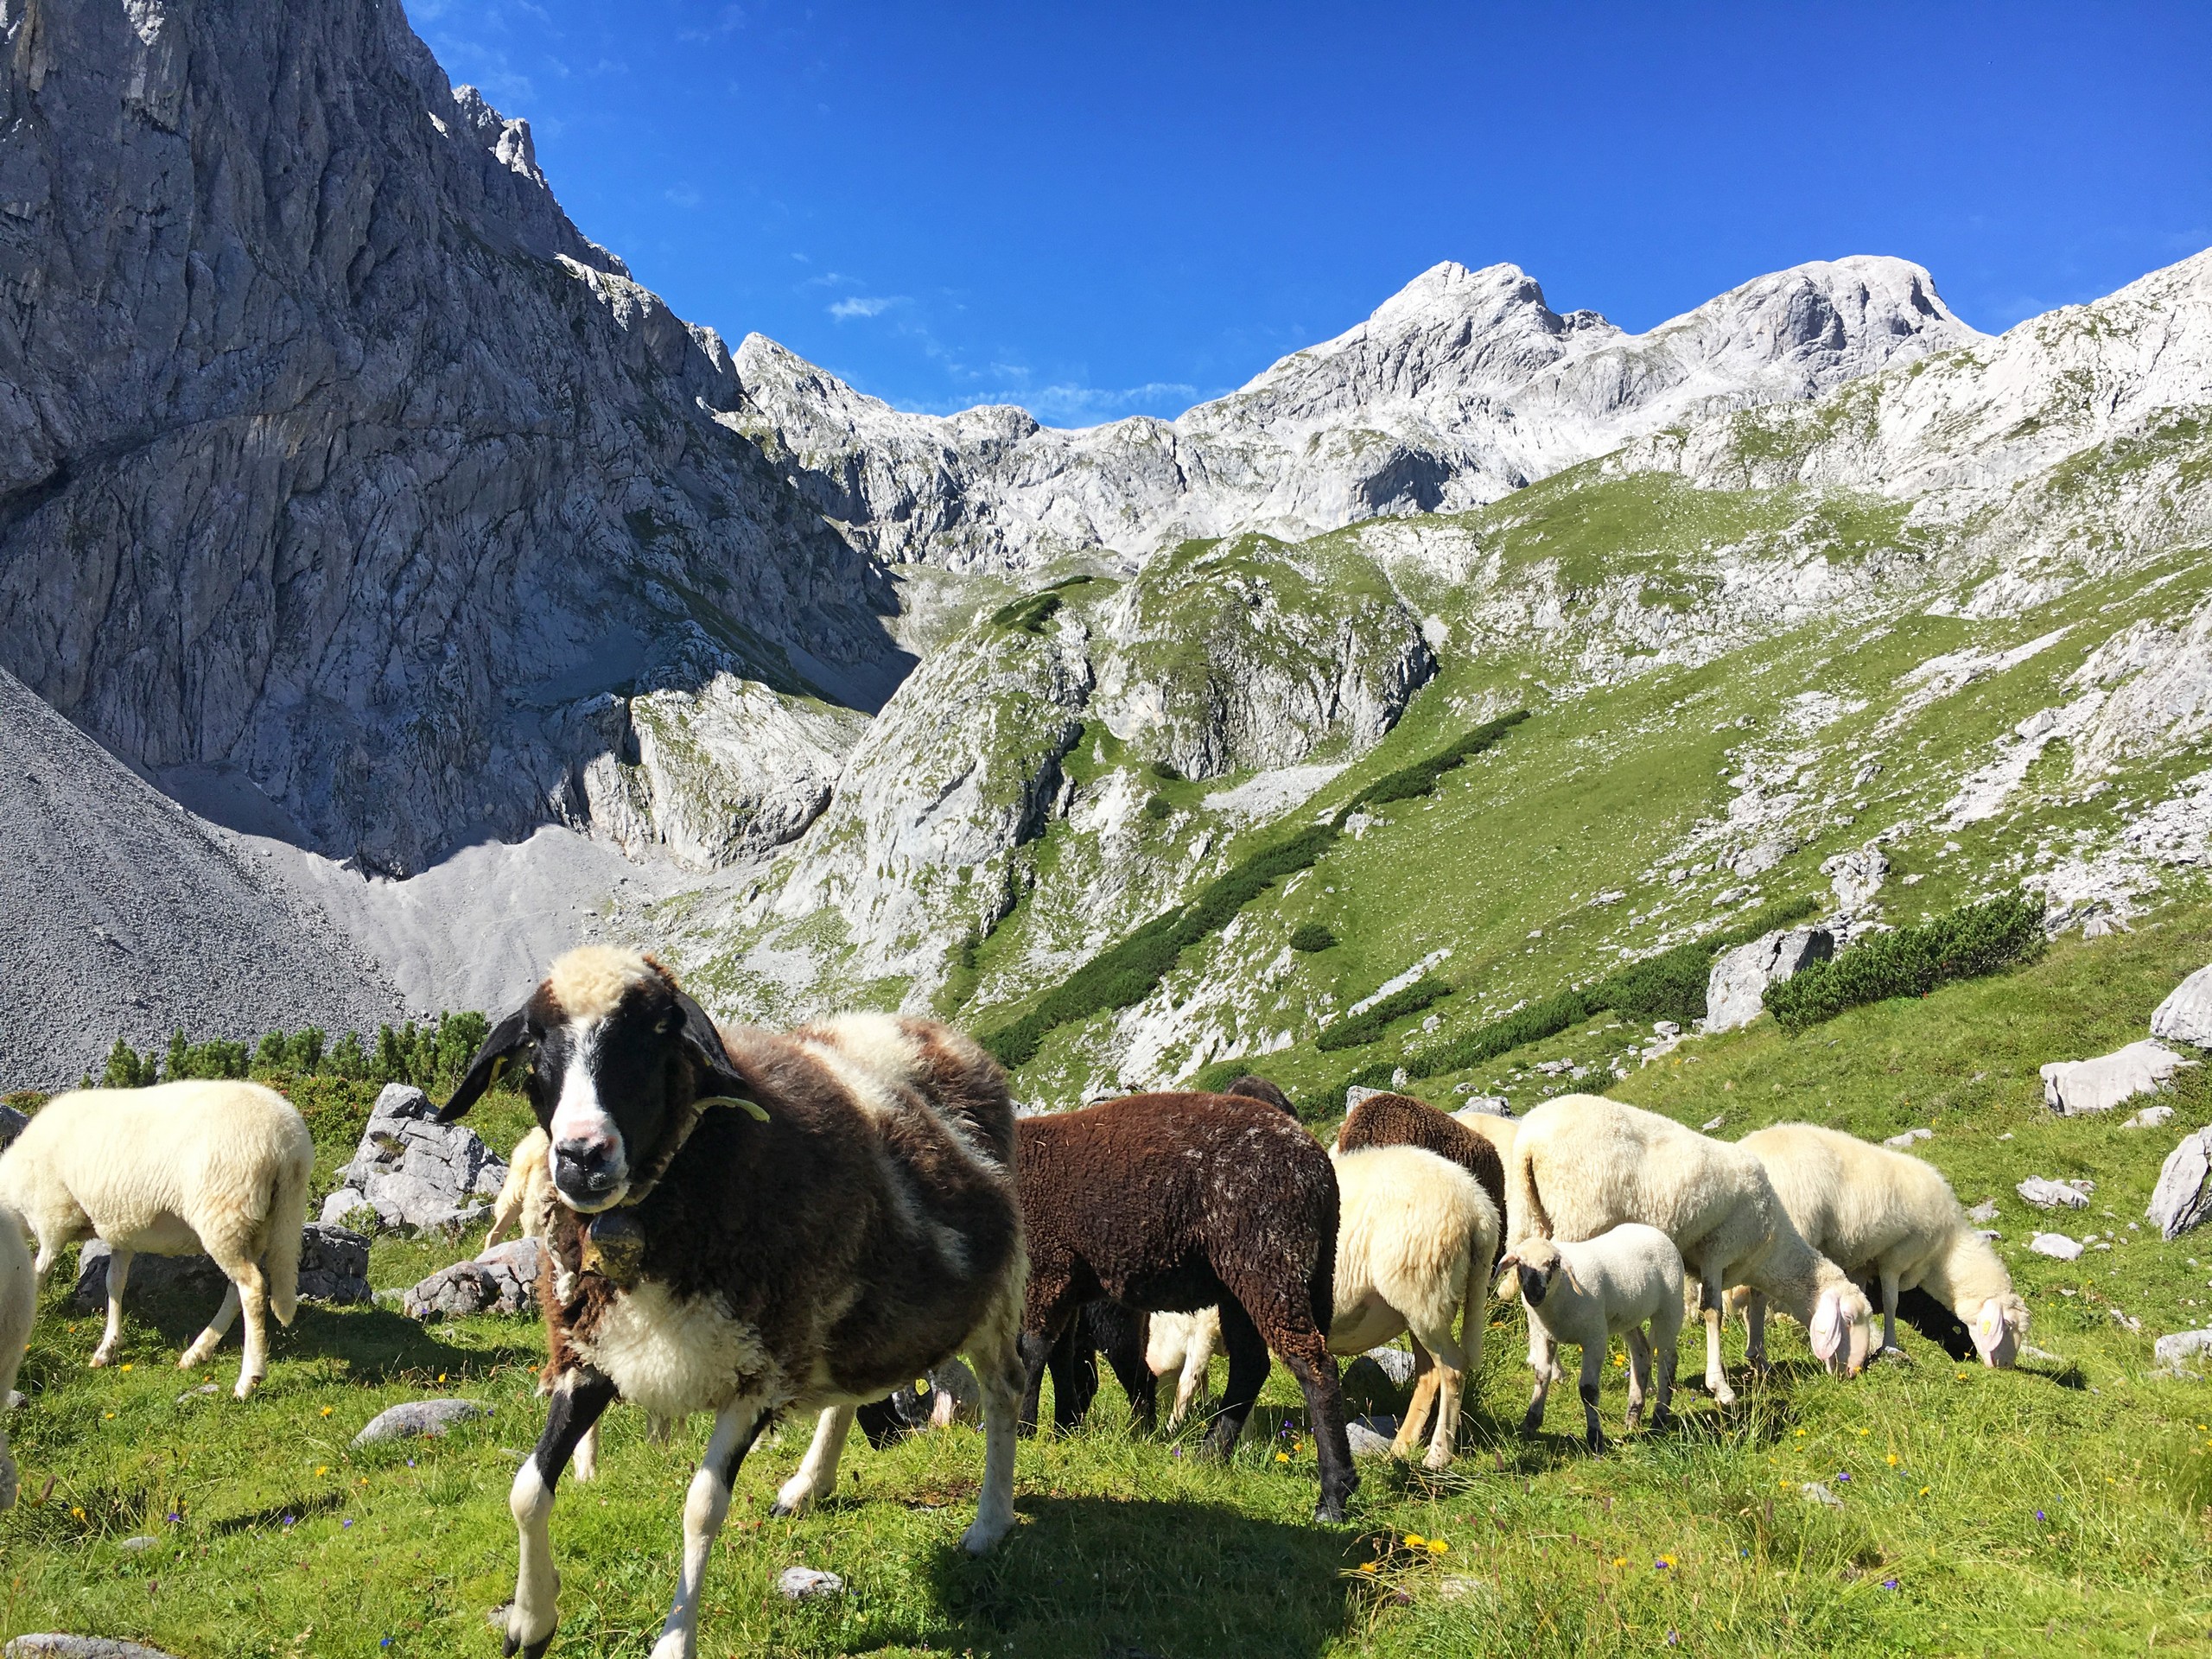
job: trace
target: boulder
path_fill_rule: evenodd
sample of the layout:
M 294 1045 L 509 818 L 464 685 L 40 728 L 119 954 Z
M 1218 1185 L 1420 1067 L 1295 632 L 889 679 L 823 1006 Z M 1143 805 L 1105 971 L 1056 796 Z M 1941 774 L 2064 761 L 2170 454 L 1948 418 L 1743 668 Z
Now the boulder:
M 0 1105 L 0 1150 L 3 1150 L 20 1135 L 30 1120 L 26 1114 L 13 1107 Z
M 2031 1252 L 2056 1259 L 2071 1261 L 2084 1254 L 2084 1245 L 2067 1236 L 2050 1233 L 2036 1233 L 2031 1240 L 2029 1248 Z
M 355 1437 L 352 1443 L 355 1447 L 415 1435 L 441 1437 L 457 1423 L 488 1414 L 486 1408 L 474 1402 L 452 1398 L 401 1402 L 378 1414 Z
M 1515 1116 L 1508 1097 L 1501 1096 L 1473 1095 L 1454 1111 L 1453 1116 L 1477 1115 L 1510 1118 Z
M 455 1263 L 425 1278 L 406 1293 L 401 1306 L 408 1317 L 423 1321 L 487 1313 L 524 1314 L 536 1307 L 537 1279 L 546 1256 L 539 1240 L 525 1236 L 492 1246 L 475 1259 Z
M 1836 946 L 1834 936 L 1827 928 L 1780 929 L 1751 943 L 1721 953 L 1712 964 L 1708 978 L 1706 1030 L 1709 1034 L 1746 1026 L 1762 1012 L 1764 991 L 1771 984 L 1789 979 L 1808 965 L 1832 958 Z
M 1374 1363 L 1395 1388 L 1405 1388 L 1411 1384 L 1414 1377 L 1416 1363 L 1413 1355 L 1405 1350 L 1386 1345 L 1369 1350 L 1361 1357 Z
M 2178 1067 L 2196 1065 L 2159 1042 L 2145 1039 L 2107 1055 L 2079 1061 L 2054 1061 L 2040 1067 L 2047 1107 L 2063 1116 L 2105 1112 L 2139 1095 L 2156 1092 L 2168 1083 Z
M 1966 1214 L 1970 1220 L 1985 1223 L 1996 1220 L 1999 1215 L 1996 1201 L 1993 1198 L 1985 1200 L 1967 1210 Z
M 1351 1452 L 1355 1456 L 1390 1456 L 1397 1427 L 1396 1419 L 1363 1417 L 1346 1424 L 1346 1433 Z
M 2017 1184 L 2016 1191 L 2029 1205 L 2041 1209 L 2085 1209 L 2096 1185 L 2093 1180 L 2074 1179 L 2061 1182 L 2038 1177 L 2031 1177 Z
M 2162 1127 L 2173 1117 L 2176 1109 L 2169 1105 L 2159 1104 L 2141 1109 L 2121 1123 L 2122 1128 L 2152 1128 Z
M 2207 1173 L 2212 1173 L 2212 1127 L 2207 1127 L 2183 1138 L 2164 1161 L 2145 1215 L 2158 1224 L 2163 1236 L 2169 1240 L 2200 1224 L 2212 1211 L 2212 1192 L 2207 1192 Z
M 2158 1339 L 2153 1348 L 2158 1373 L 2185 1378 L 2200 1374 L 2198 1368 L 2212 1357 L 2212 1328 L 2170 1334 Z
M 164 1651 L 130 1641 L 116 1638 L 49 1633 L 22 1635 L 10 1641 L 3 1651 L 5 1659 L 173 1659 Z
M 2212 1049 L 2212 965 L 2190 973 L 2153 1011 L 2149 1028 L 2153 1037 L 2202 1049 Z
M 310 1222 L 303 1227 L 298 1293 L 305 1300 L 343 1305 L 366 1303 L 373 1299 L 366 1277 L 369 1242 L 364 1236 L 337 1225 Z M 132 1257 L 125 1294 L 127 1306 L 139 1306 L 143 1297 L 175 1293 L 220 1300 L 228 1288 L 228 1280 L 213 1259 L 203 1254 L 176 1257 L 139 1254 Z M 72 1306 L 80 1315 L 105 1312 L 110 1247 L 94 1238 L 83 1243 Z
M 1346 1088 L 1345 1101 L 1345 1109 L 1347 1116 L 1366 1099 L 1379 1095 L 1395 1091 L 1357 1085 L 1352 1085 Z
M 1831 885 L 1840 910 L 1856 912 L 1873 897 L 1883 885 L 1891 866 L 1878 845 L 1870 842 L 1859 849 L 1833 855 L 1821 862 L 1819 873 L 1831 878 Z
M 397 1231 L 457 1231 L 484 1223 L 506 1175 L 506 1167 L 466 1125 L 439 1125 L 435 1108 L 420 1089 L 393 1083 L 381 1090 L 353 1160 L 340 1173 L 340 1186 L 325 1201 L 324 1220 L 337 1222 L 360 1209 L 373 1209 L 379 1229 Z

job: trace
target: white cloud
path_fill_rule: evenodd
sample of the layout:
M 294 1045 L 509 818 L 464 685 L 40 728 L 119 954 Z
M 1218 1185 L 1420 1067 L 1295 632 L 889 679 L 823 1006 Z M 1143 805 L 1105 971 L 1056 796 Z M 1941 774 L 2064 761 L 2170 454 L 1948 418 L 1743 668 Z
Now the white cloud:
M 905 296 L 854 296 L 837 301 L 827 308 L 829 315 L 840 321 L 857 318 L 872 318 L 905 302 Z
M 745 12 L 741 7 L 734 4 L 723 6 L 711 22 L 702 28 L 680 31 L 677 39 L 688 42 L 700 42 L 728 36 L 743 27 L 746 20 Z
M 674 205 L 687 210 L 698 207 L 702 199 L 699 192 L 689 184 L 683 184 L 665 189 L 663 193 L 664 199 Z

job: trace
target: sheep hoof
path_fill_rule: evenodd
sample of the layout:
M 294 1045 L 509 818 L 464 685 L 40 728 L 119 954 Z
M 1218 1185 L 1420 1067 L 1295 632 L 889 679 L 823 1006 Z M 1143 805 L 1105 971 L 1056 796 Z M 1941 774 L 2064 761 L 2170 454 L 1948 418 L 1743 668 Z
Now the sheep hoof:
M 1423 1460 L 1423 1466 L 1431 1471 L 1440 1471 L 1449 1467 L 1453 1460 L 1452 1453 L 1447 1450 L 1442 1451 L 1432 1450 Z
M 256 1385 L 264 1379 L 258 1376 L 242 1375 L 233 1391 L 234 1399 L 243 1402 L 249 1398 Z
M 963 1552 L 972 1557 L 981 1557 L 990 1554 L 1004 1538 L 1010 1527 L 989 1525 L 979 1519 L 969 1526 L 963 1534 L 961 1547 Z
M 109 1364 L 111 1357 L 110 1351 L 104 1348 L 96 1351 L 88 1361 L 88 1369 L 104 1369 Z
M 535 1642 L 527 1641 L 512 1627 L 515 1611 L 512 1603 L 493 1613 L 493 1620 L 503 1630 L 503 1656 L 508 1659 L 519 1653 L 526 1659 L 541 1659 L 550 1648 L 556 1630 L 550 1630 Z
M 1651 1425 L 1652 1432 L 1656 1433 L 1670 1430 L 1675 1426 L 1676 1420 L 1672 1411 L 1662 1409 L 1655 1414 Z

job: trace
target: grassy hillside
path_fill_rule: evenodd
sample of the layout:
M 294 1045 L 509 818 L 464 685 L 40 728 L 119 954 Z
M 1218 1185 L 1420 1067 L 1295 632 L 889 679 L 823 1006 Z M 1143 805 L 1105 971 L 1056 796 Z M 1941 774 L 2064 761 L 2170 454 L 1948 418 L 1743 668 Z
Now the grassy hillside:
M 1350 1526 L 1313 1528 L 1313 1456 L 1291 1387 L 1279 1371 L 1233 1467 L 1200 1464 L 1192 1446 L 1135 1438 L 1111 1384 L 1083 1435 L 1024 1445 L 1017 1470 L 1019 1529 L 995 1558 L 972 1564 L 957 1552 L 982 1466 L 979 1437 L 960 1429 L 877 1454 L 855 1446 L 836 1503 L 798 1522 L 766 1514 L 804 1439 L 789 1431 L 748 1461 L 709 1585 L 705 1654 L 1283 1655 L 1490 1653 L 2113 1653 L 2202 1648 L 2212 1604 L 2212 1436 L 2206 1386 L 2152 1375 L 2153 1336 L 2212 1322 L 2212 1240 L 2159 1241 L 2132 1229 L 2172 1136 L 2045 1114 L 2033 1067 L 2052 1053 L 2101 1052 L 2138 1034 L 2158 996 L 2212 954 L 2212 906 L 2175 906 L 2124 936 L 2062 944 L 2026 969 L 1852 1013 L 1794 1040 L 1762 1021 L 1633 1073 L 1618 1095 L 1732 1135 L 1789 1116 L 1876 1134 L 1930 1125 L 1923 1150 L 1972 1199 L 1998 1198 L 2005 1255 L 2032 1308 L 2034 1357 L 2009 1375 L 1955 1365 L 1908 1332 L 1910 1356 L 1847 1383 L 1819 1374 L 1793 1330 L 1777 1338 L 1778 1371 L 1726 1418 L 1693 1391 L 1678 1431 L 1642 1434 L 1596 1459 L 1580 1450 L 1571 1390 L 1559 1390 L 1545 1437 L 1525 1444 L 1511 1432 L 1527 1396 L 1518 1311 L 1497 1308 L 1460 1463 L 1440 1477 L 1369 1459 Z M 188 1395 L 172 1360 L 207 1309 L 166 1307 L 133 1325 L 124 1370 L 86 1370 L 98 1323 L 68 1317 L 56 1273 L 12 1427 L 27 1501 L 0 1521 L 0 1626 L 128 1634 L 194 1658 L 271 1654 L 494 1654 L 485 1613 L 510 1593 L 514 1551 L 505 1491 L 543 1418 L 531 1383 L 540 1339 L 535 1322 L 482 1319 L 420 1329 L 386 1310 L 306 1310 L 252 1402 Z M 565 1580 L 561 1652 L 645 1655 L 671 1588 L 682 1493 L 704 1425 L 656 1446 L 626 1410 L 613 1416 L 602 1480 L 564 1486 L 553 1530 Z M 2076 1264 L 2044 1261 L 2021 1248 L 2035 1221 L 2010 1190 L 2026 1173 L 2094 1178 L 2096 1204 L 2067 1222 L 2111 1237 Z M 349 1452 L 351 1435 L 386 1403 L 459 1393 L 493 1413 L 442 1441 Z M 838 1601 L 795 1607 L 774 1593 L 775 1574 L 797 1563 L 838 1571 L 851 1587 Z M 378 1284 L 406 1284 L 457 1249 L 381 1241 L 372 1261 Z M 2177 1127 L 2212 1116 L 2212 1078 L 2184 1073 Z M 496 1143 L 520 1128 L 511 1099 L 486 1119 Z M 1622 1373 L 1610 1366 L 1603 1410 L 1618 1427 Z M 1812 1480 L 1841 1497 L 1840 1510 L 1806 1498 Z M 233 1376 L 234 1343 L 209 1376 Z

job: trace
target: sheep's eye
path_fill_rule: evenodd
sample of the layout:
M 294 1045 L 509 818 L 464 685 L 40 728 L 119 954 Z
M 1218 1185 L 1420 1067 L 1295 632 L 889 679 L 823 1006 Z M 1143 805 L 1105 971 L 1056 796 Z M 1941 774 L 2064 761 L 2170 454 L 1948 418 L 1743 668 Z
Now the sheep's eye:
M 657 1034 L 665 1035 L 675 1030 L 679 1023 L 681 1017 L 680 1010 L 672 1009 L 663 1014 L 657 1021 L 654 1029 Z

